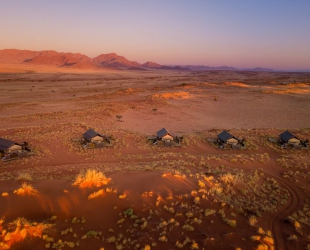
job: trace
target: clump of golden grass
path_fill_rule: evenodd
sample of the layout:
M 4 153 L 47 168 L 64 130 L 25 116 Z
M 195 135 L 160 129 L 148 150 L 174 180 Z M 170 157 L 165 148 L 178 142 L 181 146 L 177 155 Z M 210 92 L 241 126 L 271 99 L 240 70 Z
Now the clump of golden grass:
M 120 195 L 119 196 L 120 199 L 125 199 L 127 196 L 125 193 Z
M 229 86 L 233 86 L 246 88 L 251 87 L 249 85 L 239 82 L 224 82 L 225 85 Z
M 264 244 L 260 244 L 254 249 L 257 250 L 268 250 L 268 246 Z
M 32 176 L 28 173 L 22 172 L 24 173 L 19 173 L 17 177 L 16 178 L 17 181 L 27 181 L 29 182 L 33 180 Z
M 153 99 L 185 99 L 190 97 L 190 94 L 187 92 L 167 92 L 165 93 L 158 94 L 154 94 L 150 97 Z
M 116 189 L 108 188 L 107 186 L 106 191 L 108 193 L 117 193 L 117 190 Z
M 257 221 L 256 217 L 252 215 L 252 216 L 249 217 L 249 224 L 250 226 L 254 226 L 257 222 Z
M 3 230 L 2 232 L 2 236 L 0 237 L 1 241 L 1 249 L 10 249 L 13 244 L 17 242 L 19 242 L 23 240 L 28 236 L 33 237 L 42 237 L 42 234 L 44 230 L 49 228 L 52 227 L 52 224 L 42 223 L 35 223 L 37 222 L 32 223 L 28 221 L 24 218 L 17 218 L 16 220 L 11 223 L 9 223 L 9 226 L 7 230 Z
M 186 231 L 194 231 L 194 227 L 188 224 L 186 224 L 182 226 L 182 230 L 183 229 Z
M 273 250 L 274 248 L 274 239 L 273 239 L 270 231 L 269 230 L 266 232 L 261 228 L 259 228 L 258 231 L 259 234 L 262 234 L 260 235 L 254 235 L 249 238 L 253 241 L 258 241 L 261 243 L 254 249 L 259 250 L 269 250 L 269 249 Z
M 167 242 L 168 240 L 166 236 L 164 235 L 160 237 L 159 238 L 158 240 L 163 242 Z
M 195 250 L 199 249 L 198 242 L 197 244 L 194 240 L 191 246 L 191 249 L 194 250 Z
M 287 239 L 290 241 L 297 241 L 298 239 L 298 237 L 294 234 L 292 235 L 290 235 Z
M 212 209 L 206 209 L 204 212 L 205 216 L 208 217 L 206 216 L 212 215 L 216 213 L 216 210 Z
M 38 193 L 38 192 L 32 185 L 27 183 L 28 182 L 23 182 L 21 187 L 16 190 L 14 190 L 14 193 L 18 195 L 37 195 Z
M 191 241 L 187 236 L 184 241 L 182 242 L 184 243 L 182 243 L 178 241 L 176 242 L 175 246 L 179 248 L 183 248 L 186 244 L 190 243 Z
M 94 187 L 99 187 L 103 185 L 107 185 L 110 182 L 111 178 L 107 178 L 102 172 L 94 170 L 89 169 L 85 172 L 87 173 L 81 173 L 77 175 L 74 183 L 72 184 L 81 188 Z
M 96 198 L 100 196 L 103 196 L 104 194 L 104 190 L 102 189 L 99 190 L 92 193 L 88 196 L 88 200 Z
M 8 192 L 3 192 L 2 194 L 2 198 L 3 197 L 9 196 Z

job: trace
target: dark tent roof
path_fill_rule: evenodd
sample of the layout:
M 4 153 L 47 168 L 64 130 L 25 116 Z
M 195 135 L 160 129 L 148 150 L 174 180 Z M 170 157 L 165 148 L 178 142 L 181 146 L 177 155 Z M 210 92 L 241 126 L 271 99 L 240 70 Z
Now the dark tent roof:
M 172 137 L 173 135 L 173 134 L 169 132 L 166 128 L 163 128 L 157 132 L 157 137 L 160 138 L 161 138 L 167 134 L 171 135 Z
M 104 136 L 98 133 L 92 129 L 90 129 L 84 133 L 83 136 L 85 139 L 89 140 L 93 138 L 98 135 L 99 136 L 104 137 Z
M 15 142 L 2 138 L 0 138 L 0 151 L 4 151 L 6 150 L 15 144 L 16 144 Z
M 234 136 L 227 132 L 228 131 L 225 131 L 221 132 L 219 135 L 218 133 L 218 138 L 222 141 L 226 142 L 228 140 L 234 137 Z
M 280 139 L 284 140 L 282 141 L 287 141 L 293 138 L 297 138 L 297 137 L 293 135 L 293 134 L 288 131 L 287 131 L 283 132 L 283 133 L 279 135 Z

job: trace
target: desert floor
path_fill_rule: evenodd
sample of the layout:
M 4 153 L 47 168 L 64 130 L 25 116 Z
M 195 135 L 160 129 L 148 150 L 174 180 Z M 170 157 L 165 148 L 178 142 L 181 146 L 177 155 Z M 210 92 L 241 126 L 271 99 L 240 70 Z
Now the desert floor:
M 172 249 L 310 249 L 310 201 L 309 197 L 310 165 L 309 150 L 284 150 L 265 139 L 270 136 L 276 137 L 287 129 L 302 139 L 310 139 L 310 73 L 215 71 L 134 71 L 108 70 L 87 72 L 51 70 L 15 70 L 9 67 L 3 68 L 5 72 L 0 74 L 0 137 L 20 142 L 28 141 L 35 154 L 26 158 L 0 163 L 0 249 Z M 90 127 L 100 133 L 113 135 L 116 139 L 113 148 L 85 149 L 71 139 L 81 136 Z M 159 148 L 148 143 L 146 136 L 154 134 L 163 127 L 186 138 L 181 148 Z M 224 128 L 237 137 L 246 139 L 248 150 L 221 150 L 205 140 L 210 137 L 216 137 Z M 106 183 L 92 187 L 82 187 L 74 184 L 78 174 L 92 169 L 106 176 Z M 20 189 L 25 182 L 31 185 L 36 192 L 26 193 Z

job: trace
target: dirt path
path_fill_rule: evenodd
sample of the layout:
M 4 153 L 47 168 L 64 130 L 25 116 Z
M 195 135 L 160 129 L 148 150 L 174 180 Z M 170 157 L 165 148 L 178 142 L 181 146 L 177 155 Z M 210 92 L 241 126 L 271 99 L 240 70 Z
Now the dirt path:
M 275 241 L 275 249 L 282 250 L 297 249 L 295 248 L 290 248 L 287 243 L 286 238 L 288 237 L 283 231 L 283 223 L 284 219 L 285 219 L 294 212 L 297 211 L 300 206 L 300 199 L 296 190 L 295 191 L 296 187 L 293 187 L 286 182 L 285 180 L 272 176 L 275 179 L 283 186 L 287 189 L 290 195 L 290 199 L 286 206 L 284 207 L 279 211 L 275 214 L 273 216 L 271 219 L 269 224 Z

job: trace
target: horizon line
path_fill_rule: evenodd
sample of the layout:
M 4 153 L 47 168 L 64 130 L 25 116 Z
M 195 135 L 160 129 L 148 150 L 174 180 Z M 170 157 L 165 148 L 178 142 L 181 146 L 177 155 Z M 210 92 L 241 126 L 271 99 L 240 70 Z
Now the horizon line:
M 5 48 L 4 49 L 0 49 L 0 51 L 3 50 L 16 50 L 23 51 L 44 52 L 52 51 L 52 52 L 68 54 L 80 54 L 88 57 L 91 59 L 93 59 L 101 55 L 103 55 L 114 54 L 118 56 L 123 57 L 127 60 L 132 62 L 136 62 L 143 65 L 144 64 L 149 62 L 159 64 L 163 66 L 175 66 L 186 67 L 190 66 L 195 67 L 206 67 L 215 68 L 213 69 L 208 69 L 211 70 L 226 70 L 224 69 L 216 69 L 219 68 L 224 67 L 233 68 L 231 69 L 225 69 L 228 70 L 245 70 L 249 71 L 257 69 L 257 71 L 265 71 L 284 72 L 310 72 L 310 69 L 300 69 L 302 68 L 295 69 L 289 68 L 291 69 L 278 69 L 277 67 L 273 68 L 257 66 L 255 67 L 245 67 L 247 66 L 242 67 L 228 66 L 227 64 L 223 64 L 219 66 L 210 66 L 210 64 L 203 64 L 199 63 L 191 64 L 188 63 L 184 64 L 176 64 L 172 63 L 164 64 L 149 60 L 143 63 L 141 63 L 136 60 L 132 60 L 125 56 L 119 54 L 115 52 L 104 53 L 100 53 L 96 56 L 92 57 L 85 53 L 77 52 L 70 52 L 60 51 L 52 49 L 35 50 L 27 49 Z M 199 71 L 198 69 L 195 70 Z

